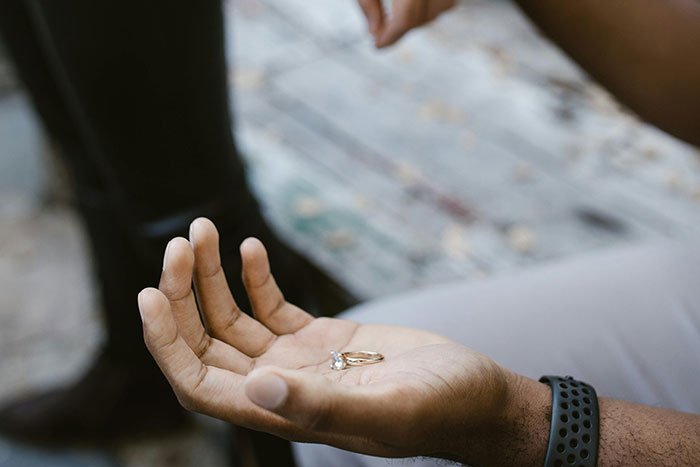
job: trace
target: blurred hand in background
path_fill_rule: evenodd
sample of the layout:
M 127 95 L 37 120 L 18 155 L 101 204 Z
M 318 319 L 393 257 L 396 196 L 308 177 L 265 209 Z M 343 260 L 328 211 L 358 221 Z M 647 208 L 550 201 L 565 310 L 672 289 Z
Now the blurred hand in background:
M 444 12 L 455 6 L 457 0 L 393 0 L 390 14 L 385 11 L 382 0 L 357 0 L 367 20 L 369 32 L 374 36 L 376 48 L 383 48 L 394 44 L 409 31 L 428 23 Z

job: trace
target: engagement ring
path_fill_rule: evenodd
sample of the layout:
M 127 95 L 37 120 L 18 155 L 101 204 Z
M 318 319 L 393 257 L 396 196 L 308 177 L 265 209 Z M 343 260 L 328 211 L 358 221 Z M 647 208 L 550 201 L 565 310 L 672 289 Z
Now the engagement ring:
M 334 370 L 341 370 L 345 369 L 349 366 L 362 366 L 381 362 L 385 357 L 379 353 L 370 351 L 362 351 L 344 352 L 340 353 L 336 351 L 332 351 L 331 354 L 332 361 L 330 366 Z

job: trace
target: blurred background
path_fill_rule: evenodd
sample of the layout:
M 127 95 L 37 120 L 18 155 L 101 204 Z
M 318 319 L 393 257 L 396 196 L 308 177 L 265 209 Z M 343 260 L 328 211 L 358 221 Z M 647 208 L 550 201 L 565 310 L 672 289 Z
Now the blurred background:
M 409 35 L 389 51 L 374 50 L 355 0 L 238 0 L 225 2 L 228 58 L 235 66 L 230 73 L 237 137 L 250 169 L 248 174 L 268 217 L 280 234 L 363 300 L 452 280 L 473 280 L 597 249 L 662 237 L 696 237 L 700 232 L 700 159 L 696 150 L 638 121 L 535 31 L 511 2 L 490 0 L 461 1 L 456 11 Z M 72 206 L 65 176 L 7 59 L 0 51 L 0 400 L 76 377 L 90 361 L 103 336 L 84 233 Z M 99 451 L 88 446 L 45 452 L 0 438 L 0 466 L 137 465 L 163 466 L 226 465 L 221 424 L 202 418 L 191 431 L 148 439 L 133 439 Z

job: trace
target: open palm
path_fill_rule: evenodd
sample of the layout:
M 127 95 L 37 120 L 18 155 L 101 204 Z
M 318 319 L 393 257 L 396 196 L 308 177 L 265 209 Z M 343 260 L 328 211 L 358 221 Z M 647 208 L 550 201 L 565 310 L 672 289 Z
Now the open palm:
M 299 308 L 285 301 L 271 274 L 265 249 L 257 239 L 248 239 L 241 246 L 243 277 L 255 318 L 241 312 L 230 292 L 220 263 L 217 230 L 209 220 L 199 219 L 192 224 L 190 243 L 180 237 L 169 242 L 159 289 L 145 289 L 139 297 L 146 343 L 185 407 L 241 425 L 300 441 L 321 442 L 352 450 L 378 455 L 403 457 L 442 450 L 442 435 L 450 423 L 463 424 L 463 411 L 470 413 L 475 424 L 490 416 L 503 397 L 494 387 L 505 386 L 502 369 L 489 359 L 441 336 L 420 330 L 393 326 L 365 325 L 342 319 L 315 318 Z M 367 350 L 381 353 L 386 359 L 380 363 L 338 371 L 330 368 L 332 350 L 343 352 Z

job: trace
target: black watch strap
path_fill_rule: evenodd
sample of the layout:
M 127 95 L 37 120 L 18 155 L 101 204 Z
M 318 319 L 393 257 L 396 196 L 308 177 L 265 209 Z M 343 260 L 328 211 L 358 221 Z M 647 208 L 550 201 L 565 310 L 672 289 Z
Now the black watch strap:
M 552 388 L 552 418 L 549 441 L 545 461 L 545 467 L 561 467 L 565 466 L 586 467 L 595 467 L 597 462 L 599 434 L 599 413 L 597 396 L 594 388 L 586 383 L 576 380 L 571 377 L 543 376 L 539 381 L 548 385 Z

